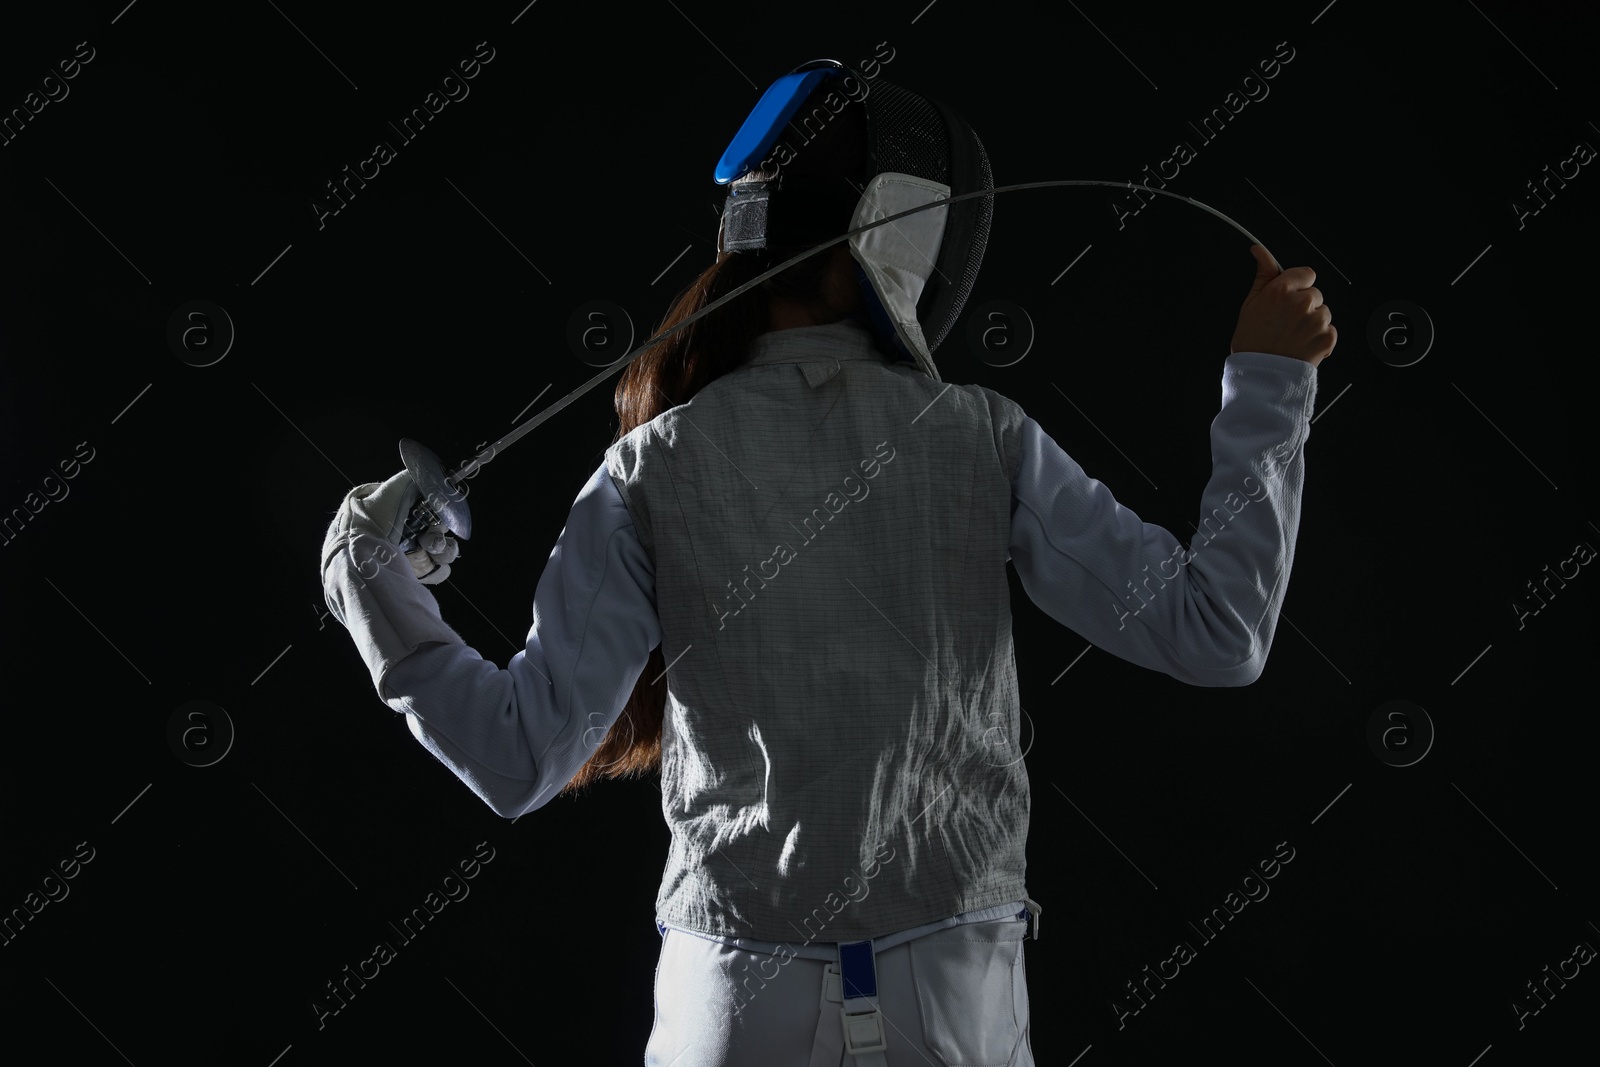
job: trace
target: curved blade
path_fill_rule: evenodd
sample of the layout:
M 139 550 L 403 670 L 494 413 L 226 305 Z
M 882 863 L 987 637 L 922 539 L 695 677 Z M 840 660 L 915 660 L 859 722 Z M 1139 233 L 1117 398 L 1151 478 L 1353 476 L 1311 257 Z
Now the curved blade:
M 687 328 L 701 318 L 790 267 L 856 235 L 920 212 L 949 206 L 968 200 L 1016 191 L 1075 186 L 1095 186 L 1137 189 L 1186 202 L 1224 221 L 1254 244 L 1262 243 L 1240 224 L 1226 215 L 1190 197 L 1137 183 L 1099 180 L 1051 180 L 1021 183 L 976 190 L 923 204 L 873 220 L 800 253 L 758 275 L 641 343 L 572 391 L 518 426 L 474 457 L 446 479 L 451 487 L 475 473 L 511 445 L 602 382 L 623 369 L 646 350 Z

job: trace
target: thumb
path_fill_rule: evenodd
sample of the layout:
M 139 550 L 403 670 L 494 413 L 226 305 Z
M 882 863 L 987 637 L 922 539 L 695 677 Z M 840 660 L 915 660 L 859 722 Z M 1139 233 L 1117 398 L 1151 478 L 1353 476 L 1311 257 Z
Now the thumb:
M 1253 244 L 1249 249 L 1257 264 L 1257 272 L 1246 300 L 1251 299 L 1283 271 L 1268 249 L 1259 244 Z

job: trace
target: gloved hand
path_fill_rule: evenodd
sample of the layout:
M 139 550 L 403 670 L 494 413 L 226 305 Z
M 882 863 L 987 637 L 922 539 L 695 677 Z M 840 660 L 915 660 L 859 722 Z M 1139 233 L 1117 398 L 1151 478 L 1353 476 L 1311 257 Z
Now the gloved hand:
M 386 563 L 403 538 L 406 521 L 421 495 L 410 474 L 403 470 L 382 483 L 365 483 L 352 489 L 346 496 L 328 529 L 323 548 L 322 563 L 324 571 L 334 552 L 349 551 L 350 539 L 359 534 L 366 534 L 387 543 L 357 562 L 356 571 L 364 577 L 375 577 L 375 567 Z M 451 565 L 459 556 L 459 544 L 437 521 L 416 538 L 415 548 L 405 555 L 414 575 L 425 585 L 437 585 L 449 577 Z
M 414 573 L 423 585 L 438 585 L 449 577 L 452 563 L 459 557 L 459 546 L 456 538 L 450 535 L 441 524 L 436 522 L 416 538 L 416 547 L 405 555 Z

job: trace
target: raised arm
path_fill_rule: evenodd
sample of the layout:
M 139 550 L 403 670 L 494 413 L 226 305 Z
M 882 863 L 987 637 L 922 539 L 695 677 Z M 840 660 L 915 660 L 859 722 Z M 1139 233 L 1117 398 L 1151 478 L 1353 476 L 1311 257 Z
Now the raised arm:
M 1227 357 L 1222 377 L 1222 407 L 1211 427 L 1213 471 L 1202 497 L 1197 532 L 1187 551 L 1169 530 L 1143 521 L 1082 469 L 1031 417 L 1023 420 L 1020 461 L 1013 484 L 1011 556 L 1028 596 L 1046 613 L 1107 652 L 1197 686 L 1238 686 L 1255 681 L 1264 668 L 1292 565 L 1304 468 L 1303 451 L 1315 394 L 1316 365 L 1276 354 L 1240 351 Z

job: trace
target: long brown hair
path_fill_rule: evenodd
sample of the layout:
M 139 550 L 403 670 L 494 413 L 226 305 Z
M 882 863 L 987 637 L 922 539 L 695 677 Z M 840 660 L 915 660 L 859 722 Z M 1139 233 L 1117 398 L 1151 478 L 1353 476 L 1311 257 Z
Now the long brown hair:
M 746 361 L 751 343 L 770 326 L 770 296 L 785 296 L 818 303 L 825 275 L 839 258 L 825 253 L 810 257 L 750 290 L 635 357 L 622 374 L 613 398 L 619 424 L 613 443 L 670 408 L 688 401 L 709 383 Z M 667 689 L 664 654 L 659 646 L 653 650 L 620 715 L 600 745 L 560 793 L 574 793 L 599 779 L 641 775 L 660 769 L 661 735 Z M 801 249 L 773 249 L 760 253 L 720 252 L 714 262 L 680 293 L 655 332 L 662 333 Z
M 824 282 L 849 254 L 843 243 L 830 252 L 813 255 L 751 289 L 638 355 L 623 371 L 613 397 L 619 424 L 613 443 L 670 408 L 688 401 L 705 386 L 747 360 L 751 343 L 771 326 L 771 297 L 791 298 L 807 307 L 818 322 L 842 319 L 850 308 L 837 307 Z M 636 777 L 659 770 L 667 686 L 664 654 L 659 646 L 652 651 L 620 715 L 594 752 L 560 793 L 574 793 L 602 778 Z M 678 295 L 655 332 L 669 330 L 711 303 L 808 248 L 793 244 L 736 252 L 723 251 L 720 246 L 715 261 Z M 828 122 L 782 170 L 784 179 L 841 182 L 860 177 L 865 161 L 866 127 L 861 108 L 851 106 Z M 776 167 L 765 164 L 733 183 L 768 181 L 779 177 Z M 848 212 L 833 232 L 844 233 L 848 224 Z

